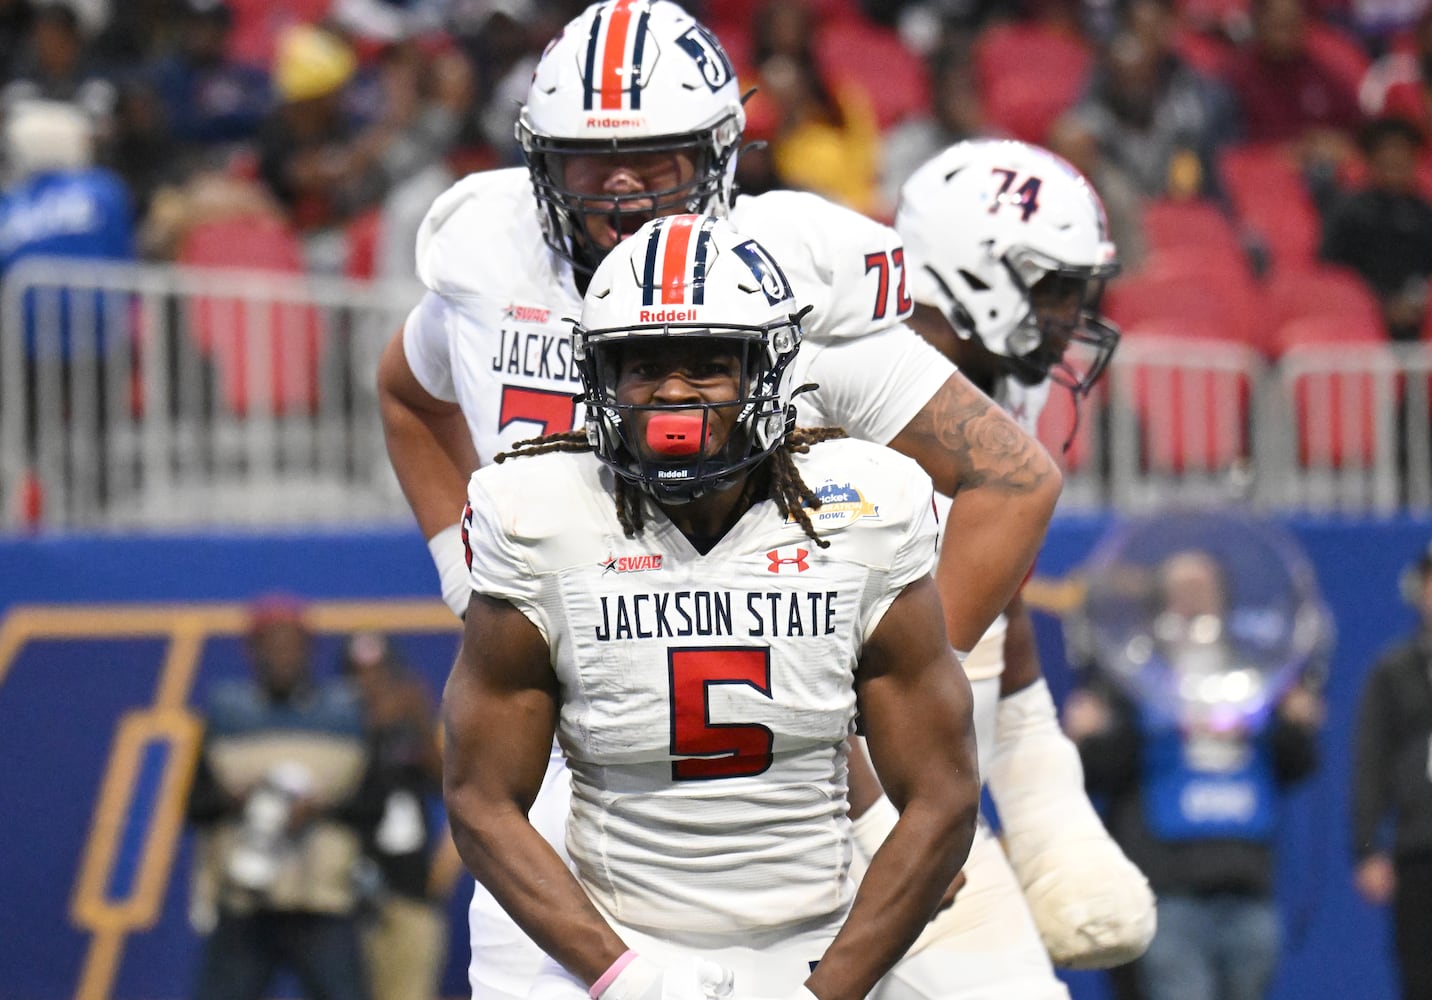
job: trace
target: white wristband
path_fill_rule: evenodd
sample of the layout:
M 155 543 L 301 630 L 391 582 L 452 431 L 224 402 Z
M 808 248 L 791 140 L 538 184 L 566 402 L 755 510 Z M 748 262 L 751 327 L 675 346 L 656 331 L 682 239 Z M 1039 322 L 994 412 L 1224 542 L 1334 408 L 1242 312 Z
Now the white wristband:
M 466 551 L 460 523 L 455 523 L 443 529 L 429 539 L 427 544 L 439 577 L 441 593 L 444 601 L 454 614 L 461 618 L 465 616 L 471 594 L 470 572 L 466 560 Z
M 873 857 L 890 833 L 899 818 L 899 814 L 886 795 L 882 795 L 857 818 L 852 821 L 853 835 L 856 844 L 868 862 Z

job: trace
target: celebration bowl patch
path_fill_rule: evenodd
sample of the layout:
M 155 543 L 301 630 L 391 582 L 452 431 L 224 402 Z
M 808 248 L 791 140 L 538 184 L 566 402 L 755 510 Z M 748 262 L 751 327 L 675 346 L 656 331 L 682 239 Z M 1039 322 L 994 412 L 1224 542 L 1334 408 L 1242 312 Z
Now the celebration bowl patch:
M 845 527 L 864 517 L 879 518 L 878 506 L 867 500 L 859 489 L 848 483 L 840 484 L 828 480 L 814 491 L 821 504 L 818 508 L 807 505 L 812 522 L 818 529 L 832 529 Z

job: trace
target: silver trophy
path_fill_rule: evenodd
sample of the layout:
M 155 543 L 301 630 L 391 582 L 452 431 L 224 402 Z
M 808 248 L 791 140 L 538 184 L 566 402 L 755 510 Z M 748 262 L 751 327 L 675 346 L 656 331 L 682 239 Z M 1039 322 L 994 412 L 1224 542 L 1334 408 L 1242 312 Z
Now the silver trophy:
M 288 762 L 271 767 L 245 800 L 239 833 L 227 864 L 227 877 L 236 886 L 255 893 L 264 893 L 272 886 L 283 866 L 296 852 L 296 844 L 290 828 L 295 802 L 311 794 L 313 781 L 308 769 L 299 764 Z
M 1071 656 L 1098 669 L 1146 712 L 1191 736 L 1187 750 L 1200 770 L 1216 772 L 1234 769 L 1247 748 L 1245 735 L 1258 731 L 1291 685 L 1323 669 L 1333 629 L 1308 559 L 1296 541 L 1279 526 L 1233 511 L 1168 512 L 1117 524 L 1096 547 L 1084 567 L 1085 597 L 1081 608 L 1065 621 Z

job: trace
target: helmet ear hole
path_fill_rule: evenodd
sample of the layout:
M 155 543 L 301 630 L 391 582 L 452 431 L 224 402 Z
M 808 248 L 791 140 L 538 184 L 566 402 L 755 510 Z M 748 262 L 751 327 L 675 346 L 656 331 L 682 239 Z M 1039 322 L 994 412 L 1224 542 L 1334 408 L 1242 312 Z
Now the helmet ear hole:
M 957 272 L 962 280 L 973 290 L 979 292 L 989 291 L 990 285 L 982 279 L 970 271 L 965 269 L 959 269 Z

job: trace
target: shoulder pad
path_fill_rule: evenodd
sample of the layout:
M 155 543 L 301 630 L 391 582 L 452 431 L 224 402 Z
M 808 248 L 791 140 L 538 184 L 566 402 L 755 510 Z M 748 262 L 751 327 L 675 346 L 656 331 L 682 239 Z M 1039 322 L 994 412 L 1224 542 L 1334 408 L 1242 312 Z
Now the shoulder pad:
M 530 228 L 537 245 L 541 245 L 540 229 L 527 172 L 522 167 L 474 173 L 462 178 L 436 199 L 419 227 L 416 245 L 417 276 L 428 289 L 441 293 L 467 293 L 473 290 L 473 275 L 482 271 L 483 262 L 475 259 L 485 248 L 499 248 L 502 255 L 509 259 L 530 249 L 523 245 L 524 228 Z
M 897 233 L 891 228 L 811 193 L 781 191 L 737 199 L 731 220 L 738 230 L 760 241 L 788 276 L 800 307 L 811 306 L 802 324 L 808 340 L 855 338 L 885 328 L 907 317 L 913 307 L 905 281 L 903 245 Z

